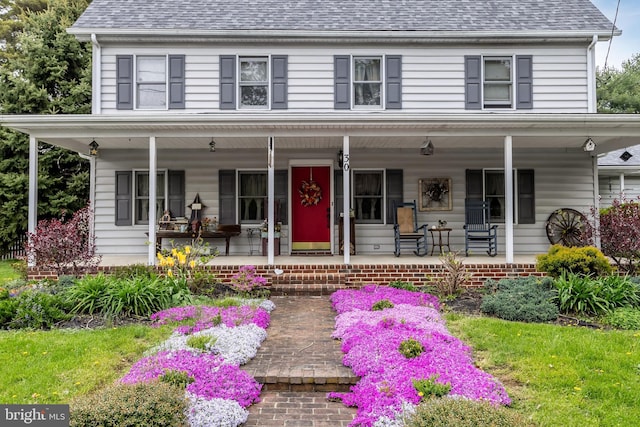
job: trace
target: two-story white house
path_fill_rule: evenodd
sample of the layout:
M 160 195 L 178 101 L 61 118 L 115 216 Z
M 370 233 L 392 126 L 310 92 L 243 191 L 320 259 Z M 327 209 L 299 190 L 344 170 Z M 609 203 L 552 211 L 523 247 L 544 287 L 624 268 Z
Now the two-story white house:
M 515 255 L 547 252 L 549 245 L 544 223 L 555 209 L 568 207 L 587 213 L 598 201 L 597 154 L 638 143 L 640 116 L 595 114 L 595 45 L 621 32 L 588 0 L 366 0 L 285 1 L 281 0 L 205 0 L 195 1 L 95 0 L 68 31 L 93 45 L 93 110 L 91 115 L 0 116 L 0 123 L 31 136 L 31 181 L 29 229 L 36 229 L 37 140 L 87 154 L 94 140 L 98 148 L 92 160 L 91 189 L 98 252 L 104 256 L 146 257 L 154 263 L 157 221 L 166 209 L 175 217 L 189 217 L 196 194 L 204 207 L 200 214 L 226 224 L 240 224 L 244 233 L 230 241 L 230 255 L 248 255 L 251 240 L 244 234 L 269 219 L 267 265 L 277 264 L 277 256 L 311 252 L 350 264 L 350 250 L 339 256 L 339 235 L 350 241 L 350 222 L 354 222 L 357 255 L 394 254 L 393 203 L 418 200 L 418 223 L 437 224 L 439 220 L 448 221 L 451 250 L 464 249 L 465 198 L 490 200 L 492 220 L 498 224 L 498 252 L 511 264 Z M 444 195 L 434 197 L 428 190 L 431 183 L 443 184 Z

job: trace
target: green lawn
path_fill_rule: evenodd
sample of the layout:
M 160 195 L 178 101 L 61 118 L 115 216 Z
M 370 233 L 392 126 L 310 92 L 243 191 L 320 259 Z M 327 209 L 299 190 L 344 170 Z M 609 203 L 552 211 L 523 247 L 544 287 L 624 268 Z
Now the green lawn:
M 618 331 L 606 331 L 546 324 L 529 324 L 482 317 L 470 317 L 451 314 L 447 316 L 449 330 L 474 349 L 474 357 L 480 368 L 493 374 L 503 382 L 514 402 L 513 407 L 542 426 L 582 427 L 595 426 L 627 426 L 636 425 L 640 419 L 640 332 Z
M 110 383 L 123 376 L 136 361 L 140 359 L 145 350 L 165 340 L 171 333 L 172 327 L 154 328 L 134 325 L 124 327 L 87 330 L 17 331 L 0 331 L 0 403 L 24 404 L 29 403 L 68 403 L 74 396 L 84 394 Z
M 19 278 L 19 274 L 13 269 L 12 264 L 18 261 L 14 260 L 0 260 L 0 286 L 5 283 L 11 280 Z

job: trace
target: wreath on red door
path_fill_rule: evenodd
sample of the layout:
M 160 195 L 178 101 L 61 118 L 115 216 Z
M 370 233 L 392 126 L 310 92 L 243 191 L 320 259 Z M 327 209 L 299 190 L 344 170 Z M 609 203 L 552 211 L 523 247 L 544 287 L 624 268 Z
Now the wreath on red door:
M 308 181 L 302 181 L 299 190 L 299 194 L 301 198 L 301 204 L 306 207 L 314 206 L 318 204 L 322 199 L 322 191 L 319 185 L 313 179 Z

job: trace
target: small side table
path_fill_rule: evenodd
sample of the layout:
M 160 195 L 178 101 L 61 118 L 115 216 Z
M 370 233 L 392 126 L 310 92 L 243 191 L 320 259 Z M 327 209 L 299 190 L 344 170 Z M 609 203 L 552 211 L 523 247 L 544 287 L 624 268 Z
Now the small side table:
M 444 253 L 444 248 L 445 246 L 449 252 L 450 250 L 449 241 L 451 228 L 429 228 L 430 233 L 431 237 L 432 246 L 431 255 L 433 255 L 436 245 L 438 248 L 439 246 L 440 254 Z M 443 232 L 446 232 L 446 240 L 443 236 Z M 435 234 L 437 232 L 438 237 L 436 242 Z

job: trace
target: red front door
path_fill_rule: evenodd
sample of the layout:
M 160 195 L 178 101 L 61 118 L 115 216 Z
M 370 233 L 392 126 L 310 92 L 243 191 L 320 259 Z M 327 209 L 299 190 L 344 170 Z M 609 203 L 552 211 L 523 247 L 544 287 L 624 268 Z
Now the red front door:
M 291 229 L 292 251 L 331 251 L 331 218 L 330 205 L 331 197 L 331 168 L 327 166 L 299 166 L 292 168 L 292 187 L 291 191 L 292 221 Z

